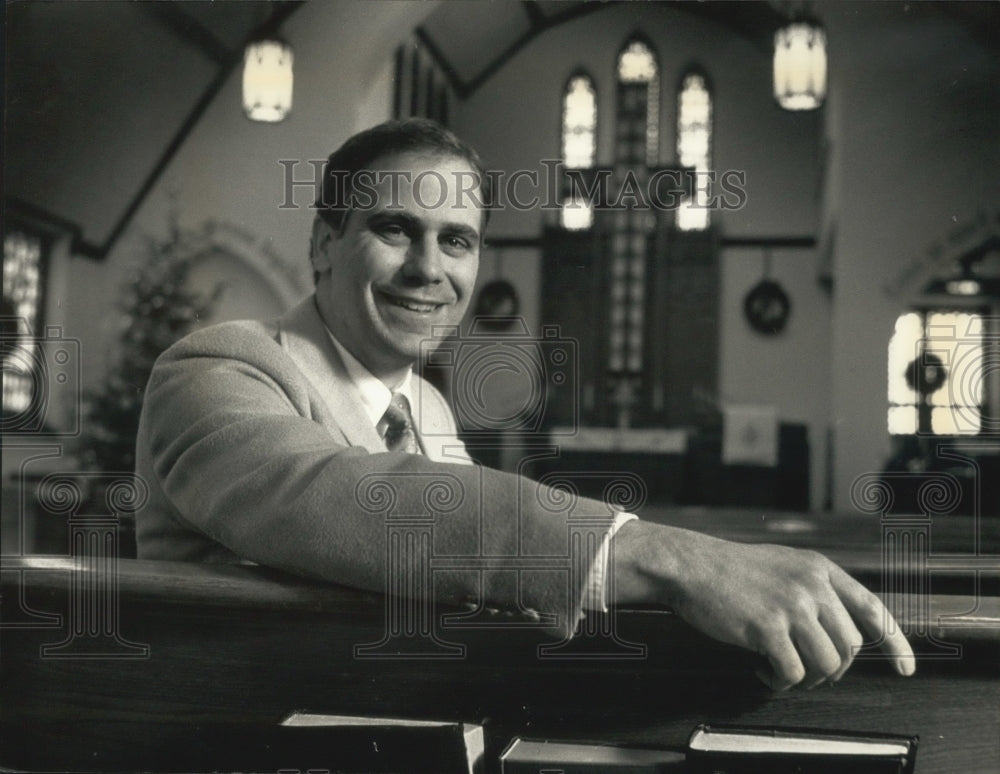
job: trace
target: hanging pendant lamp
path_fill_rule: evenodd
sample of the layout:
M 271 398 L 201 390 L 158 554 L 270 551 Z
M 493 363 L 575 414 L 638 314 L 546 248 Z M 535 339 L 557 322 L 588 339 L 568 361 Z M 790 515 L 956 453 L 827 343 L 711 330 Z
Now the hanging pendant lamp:
M 797 19 L 775 32 L 774 47 L 773 76 L 774 96 L 780 106 L 786 110 L 799 111 L 816 109 L 823 103 L 826 94 L 827 72 L 826 33 L 818 22 L 806 19 Z
M 244 57 L 243 82 L 243 109 L 248 118 L 255 121 L 271 123 L 279 122 L 286 118 L 292 108 L 293 82 L 293 55 L 291 47 L 275 35 L 260 35 L 253 38 L 246 46 Z

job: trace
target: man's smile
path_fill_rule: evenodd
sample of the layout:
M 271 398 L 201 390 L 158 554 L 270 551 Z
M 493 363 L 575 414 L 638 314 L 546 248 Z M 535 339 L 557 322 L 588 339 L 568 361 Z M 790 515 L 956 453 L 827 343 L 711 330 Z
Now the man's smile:
M 390 304 L 395 307 L 404 309 L 419 314 L 432 314 L 438 311 L 449 302 L 433 300 L 427 300 L 416 297 L 393 294 L 384 290 L 378 290 L 377 295 Z

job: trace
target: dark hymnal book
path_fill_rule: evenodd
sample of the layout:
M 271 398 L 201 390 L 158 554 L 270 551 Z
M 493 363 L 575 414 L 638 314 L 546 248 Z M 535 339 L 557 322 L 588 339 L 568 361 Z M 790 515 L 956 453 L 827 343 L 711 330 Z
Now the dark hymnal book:
M 268 770 L 323 770 L 331 772 L 381 774 L 479 774 L 483 768 L 484 744 L 483 726 L 456 722 L 334 715 L 295 712 L 287 717 L 269 738 L 267 755 Z
M 683 771 L 685 757 L 683 753 L 672 750 L 523 739 L 516 737 L 501 756 L 501 774 L 538 774 L 542 771 L 565 774 L 658 774 L 675 771 Z
M 688 770 L 694 774 L 844 774 L 913 774 L 918 737 L 805 729 L 759 728 L 700 725 L 690 736 L 687 753 Z

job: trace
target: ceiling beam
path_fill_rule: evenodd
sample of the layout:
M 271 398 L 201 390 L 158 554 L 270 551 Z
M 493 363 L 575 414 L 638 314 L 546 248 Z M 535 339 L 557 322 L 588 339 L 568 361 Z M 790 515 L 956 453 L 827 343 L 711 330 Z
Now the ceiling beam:
M 569 20 L 606 7 L 604 3 L 592 2 L 586 2 L 571 7 L 564 12 L 549 17 L 539 14 L 542 18 L 539 22 L 532 24 L 528 31 L 517 39 L 495 58 L 468 83 L 466 97 L 474 92 L 498 71 L 517 53 L 536 37 L 548 29 Z
M 536 0 L 522 0 L 521 6 L 527 17 L 531 27 L 540 26 L 545 24 L 546 18 L 539 8 L 537 4 Z
M 199 22 L 183 10 L 183 3 L 165 2 L 139 2 L 140 7 L 183 41 L 191 45 L 217 65 L 224 65 L 233 53 L 222 42 Z
M 100 260 L 107 257 L 150 192 L 226 82 L 231 74 L 243 59 L 243 48 L 230 51 L 225 61 L 221 64 L 215 77 L 202 94 L 158 159 L 103 244 L 97 245 L 81 239 L 75 242 L 74 251 L 84 256 Z M 276 29 L 304 4 L 304 0 L 289 0 L 275 6 L 268 23 Z M 150 3 L 157 6 L 163 3 Z
M 466 82 L 459 76 L 445 55 L 424 29 L 418 27 L 418 32 L 436 60 L 447 72 L 458 97 L 463 100 L 472 94 L 498 71 L 515 55 L 538 35 L 554 27 L 593 12 L 603 10 L 613 6 L 600 2 L 585 2 L 568 5 L 565 10 L 547 16 L 539 9 L 535 0 L 522 0 L 521 6 L 529 20 L 529 29 L 483 67 L 476 75 Z M 774 32 L 787 21 L 786 17 L 769 3 L 761 0 L 745 0 L 741 2 L 679 2 L 668 5 L 671 9 L 697 17 L 725 28 L 749 41 L 762 52 L 768 55 L 772 52 Z
M 775 249 L 815 249 L 818 242 L 816 237 L 810 235 L 794 236 L 775 236 L 743 236 L 721 237 L 719 241 L 720 246 L 724 248 L 752 248 Z
M 445 76 L 454 92 L 460 99 L 464 99 L 470 92 L 468 84 L 466 84 L 448 58 L 423 26 L 418 26 L 415 31 L 416 36 L 439 69 Z

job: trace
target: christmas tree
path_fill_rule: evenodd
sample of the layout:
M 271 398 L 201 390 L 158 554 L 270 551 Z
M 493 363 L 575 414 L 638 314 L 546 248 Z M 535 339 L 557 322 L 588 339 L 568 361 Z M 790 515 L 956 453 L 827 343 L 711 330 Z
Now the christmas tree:
M 117 350 L 111 359 L 105 381 L 100 388 L 86 395 L 86 420 L 80 440 L 79 456 L 86 469 L 111 472 L 128 472 L 134 469 L 136 436 L 145 388 L 156 359 L 169 346 L 193 330 L 200 320 L 209 314 L 222 289 L 220 285 L 207 294 L 191 289 L 187 280 L 194 256 L 186 234 L 173 223 L 167 238 L 162 241 L 146 237 L 145 255 L 133 272 L 117 307 L 121 315 Z

